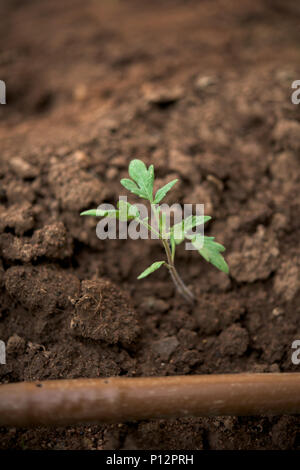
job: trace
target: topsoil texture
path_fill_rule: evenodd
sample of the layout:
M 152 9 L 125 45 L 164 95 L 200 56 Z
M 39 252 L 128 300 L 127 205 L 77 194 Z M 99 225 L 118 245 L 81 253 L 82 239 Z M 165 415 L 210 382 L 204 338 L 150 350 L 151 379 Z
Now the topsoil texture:
M 1 1 L 0 77 L 7 85 L 7 106 L 0 106 L 0 287 L 0 338 L 7 344 L 7 364 L 0 366 L 0 382 L 88 377 L 129 376 L 160 376 L 176 374 L 215 374 L 219 373 L 300 371 L 291 361 L 291 343 L 300 337 L 300 308 L 299 304 L 300 270 L 299 246 L 300 228 L 300 106 L 291 104 L 291 82 L 300 78 L 299 4 L 292 1 L 141 1 L 24 1 Z M 167 272 L 163 269 L 139 282 L 135 277 L 154 260 L 161 259 L 162 250 L 156 241 L 99 241 L 95 234 L 96 218 L 79 218 L 79 212 L 105 201 L 114 204 L 120 195 L 120 178 L 126 175 L 129 161 L 136 157 L 155 165 L 159 185 L 176 177 L 181 181 L 168 197 L 169 202 L 205 203 L 206 212 L 214 217 L 207 230 L 227 247 L 227 259 L 231 269 L 229 277 L 204 262 L 196 253 L 179 249 L 178 270 L 197 296 L 198 304 L 192 309 L 177 296 Z M 260 416 L 162 420 L 51 429 L 1 429 L 0 448 L 29 449 L 300 449 L 299 416 L 264 417 Z

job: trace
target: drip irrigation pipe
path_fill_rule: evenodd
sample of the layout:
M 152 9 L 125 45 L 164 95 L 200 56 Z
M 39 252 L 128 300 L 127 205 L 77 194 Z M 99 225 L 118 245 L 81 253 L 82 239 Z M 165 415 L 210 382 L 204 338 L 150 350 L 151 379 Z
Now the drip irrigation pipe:
M 280 373 L 260 374 L 242 374 L 179 376 L 134 378 L 126 377 L 116 377 L 104 379 L 80 379 L 14 383 L 0 385 L 0 426 L 68 425 L 78 423 L 118 423 L 128 421 L 161 418 L 170 418 L 227 415 L 271 415 L 300 413 L 300 373 Z

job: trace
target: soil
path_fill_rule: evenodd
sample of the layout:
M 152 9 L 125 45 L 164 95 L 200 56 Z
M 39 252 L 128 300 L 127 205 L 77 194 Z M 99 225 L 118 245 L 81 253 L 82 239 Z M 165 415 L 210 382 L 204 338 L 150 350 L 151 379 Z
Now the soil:
M 124 376 L 160 376 L 176 374 L 300 371 L 291 361 L 292 341 L 300 338 L 300 245 L 300 106 L 291 104 L 291 82 L 300 78 L 300 7 L 293 1 L 174 0 L 154 1 L 138 0 L 46 2 L 1 1 L 1 29 L 0 78 L 7 83 L 7 105 L 0 105 L 1 166 L 0 171 L 0 337 L 7 345 L 7 364 L 0 366 L 0 383 L 61 378 Z M 231 273 L 229 277 L 204 262 L 195 252 L 178 250 L 177 268 L 198 299 L 193 309 L 175 294 L 171 280 L 163 269 L 141 281 L 136 280 L 138 274 L 163 253 L 156 240 L 98 240 L 95 231 L 97 220 L 79 217 L 79 212 L 105 202 L 115 204 L 121 191 L 119 180 L 126 175 L 129 161 L 136 157 L 155 165 L 158 185 L 177 176 L 181 182 L 167 197 L 172 202 L 205 203 L 206 212 L 214 216 L 206 231 L 226 246 Z M 163 420 L 93 426 L 76 426 L 53 429 L 1 429 L 0 449 L 300 449 L 300 418 L 295 416 L 263 417 L 259 416 Z

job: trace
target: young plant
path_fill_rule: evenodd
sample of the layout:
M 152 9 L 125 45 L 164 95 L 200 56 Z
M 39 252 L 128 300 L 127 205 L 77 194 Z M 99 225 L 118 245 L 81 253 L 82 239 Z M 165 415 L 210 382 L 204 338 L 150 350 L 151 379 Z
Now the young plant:
M 122 179 L 121 183 L 127 190 L 143 199 L 149 201 L 152 215 L 154 213 L 155 226 L 148 223 L 149 217 L 142 218 L 138 207 L 122 200 L 118 204 L 118 209 L 114 210 L 105 210 L 93 209 L 82 212 L 81 215 L 85 215 L 105 217 L 112 217 L 123 221 L 134 220 L 142 226 L 146 227 L 156 238 L 160 239 L 166 254 L 167 261 L 156 261 L 139 275 L 138 279 L 144 278 L 164 265 L 169 271 L 177 290 L 188 302 L 193 303 L 195 299 L 193 294 L 184 283 L 176 270 L 174 261 L 175 257 L 176 247 L 186 239 L 190 241 L 202 257 L 223 272 L 228 273 L 229 271 L 228 265 L 221 254 L 225 249 L 222 245 L 214 241 L 214 237 L 210 237 L 197 233 L 191 233 L 191 230 L 203 224 L 212 218 L 209 216 L 190 216 L 169 228 L 166 225 L 166 217 L 159 204 L 178 180 L 171 181 L 157 191 L 154 197 L 153 193 L 154 175 L 154 168 L 151 164 L 148 169 L 144 163 L 140 160 L 135 159 L 130 162 L 128 171 L 131 179 Z

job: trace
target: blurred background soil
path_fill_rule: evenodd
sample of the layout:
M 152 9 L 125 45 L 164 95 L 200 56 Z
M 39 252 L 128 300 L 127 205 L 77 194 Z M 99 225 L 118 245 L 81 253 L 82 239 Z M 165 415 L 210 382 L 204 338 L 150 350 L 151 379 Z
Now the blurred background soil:
M 300 218 L 300 107 L 291 103 L 291 83 L 300 78 L 300 7 L 295 1 L 172 0 L 40 1 L 2 1 L 0 7 L 0 79 L 7 83 L 7 104 L 0 107 L 0 337 L 7 345 L 7 364 L 0 366 L 0 383 L 20 381 L 82 377 L 141 376 L 243 372 L 300 371 L 291 361 L 292 341 L 300 338 L 300 260 L 299 256 Z M 176 295 L 167 272 L 162 270 L 142 281 L 135 280 L 138 274 L 163 253 L 156 241 L 99 241 L 95 234 L 96 219 L 79 217 L 79 212 L 105 202 L 115 204 L 121 191 L 119 181 L 133 157 L 155 165 L 159 186 L 177 176 L 181 181 L 168 197 L 169 202 L 202 203 L 213 219 L 206 231 L 227 247 L 226 257 L 231 269 L 229 277 L 204 262 L 196 253 L 178 250 L 178 270 L 197 296 L 198 303 L 192 310 Z M 271 417 L 227 417 L 148 421 L 110 425 L 76 426 L 54 429 L 1 429 L 0 448 L 27 449 L 300 449 L 300 417 Z

